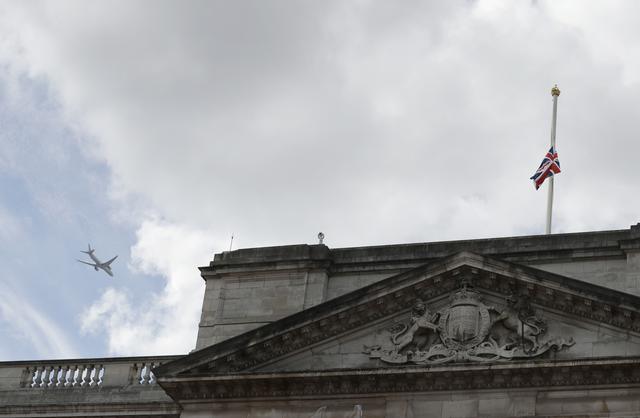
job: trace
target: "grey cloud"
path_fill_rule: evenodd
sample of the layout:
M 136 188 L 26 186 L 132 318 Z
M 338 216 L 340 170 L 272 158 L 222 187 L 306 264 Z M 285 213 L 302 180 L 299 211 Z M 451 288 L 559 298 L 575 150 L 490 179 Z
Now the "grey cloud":
M 637 64 L 623 52 L 607 51 L 608 60 L 598 59 L 606 44 L 591 41 L 594 19 L 566 17 L 583 6 L 575 1 L 569 9 L 552 3 L 430 2 L 137 2 L 93 3 L 85 14 L 74 13 L 79 3 L 42 3 L 19 13 L 15 31 L 31 70 L 46 76 L 57 89 L 72 118 L 96 140 L 100 154 L 113 169 L 114 187 L 145 198 L 151 208 L 174 222 L 213 228 L 222 237 L 236 231 L 241 245 L 279 244 L 314 240 L 315 233 L 323 228 L 332 246 L 541 232 L 544 219 L 545 191 L 534 192 L 528 179 L 548 146 L 551 86 L 557 81 L 561 88 L 558 143 L 565 172 L 557 178 L 557 230 L 623 227 L 637 220 L 638 199 L 633 192 L 637 183 L 635 125 L 638 115 L 638 85 L 623 74 Z M 624 33 L 628 45 L 637 45 L 637 32 Z M 616 32 L 616 25 L 605 25 L 605 31 Z

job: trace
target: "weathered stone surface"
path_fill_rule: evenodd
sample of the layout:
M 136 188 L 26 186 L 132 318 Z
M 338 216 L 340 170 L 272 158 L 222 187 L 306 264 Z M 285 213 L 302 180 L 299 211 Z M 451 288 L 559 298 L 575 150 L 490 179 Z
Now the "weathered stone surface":
M 354 405 L 362 405 L 363 417 L 414 418 L 476 417 L 489 418 L 569 416 L 574 417 L 636 417 L 640 408 L 640 394 L 637 390 L 615 389 L 610 390 L 575 391 L 567 390 L 550 391 L 542 390 L 509 393 L 481 392 L 455 393 L 441 393 L 437 395 L 422 395 L 418 394 L 399 398 L 391 394 L 380 394 L 375 398 L 350 398 L 298 401 L 277 401 L 248 403 L 244 402 L 227 402 L 223 404 L 194 404 L 185 406 L 182 417 L 194 418 L 233 417 L 285 417 L 308 418 L 334 417 L 345 418 L 353 417 Z M 324 414 L 313 415 L 324 405 Z
M 243 300 L 255 308 L 247 312 L 221 294 L 219 300 L 205 299 L 197 349 L 203 348 L 233 335 L 229 326 L 207 329 L 221 323 L 222 319 L 239 323 L 254 322 L 271 322 L 283 317 L 380 281 L 423 264 L 463 251 L 467 251 L 515 262 L 627 293 L 640 295 L 640 228 L 636 225 L 626 230 L 486 239 L 427 243 L 331 249 L 323 245 L 300 245 L 246 249 L 217 254 L 209 266 L 200 268 L 207 283 L 221 281 L 224 290 L 234 286 L 257 286 L 276 290 L 278 297 L 259 292 L 248 294 Z M 260 278 L 273 274 L 288 274 L 299 279 L 291 281 L 266 280 L 259 284 Z M 314 276 L 321 278 L 320 282 L 312 280 Z

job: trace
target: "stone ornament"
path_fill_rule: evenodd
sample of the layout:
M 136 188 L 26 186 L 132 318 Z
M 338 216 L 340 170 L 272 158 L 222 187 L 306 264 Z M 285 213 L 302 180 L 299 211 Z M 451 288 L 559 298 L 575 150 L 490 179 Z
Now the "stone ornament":
M 512 296 L 505 298 L 506 305 L 502 310 L 484 304 L 478 292 L 463 283 L 461 288 L 450 296 L 449 306 L 437 312 L 433 312 L 420 299 L 414 304 L 408 324 L 398 324 L 390 329 L 390 345 L 386 347 L 378 346 L 364 346 L 364 353 L 390 364 L 421 364 L 428 365 L 455 362 L 474 362 L 505 361 L 513 359 L 527 359 L 539 356 L 552 349 L 558 350 L 575 345 L 574 339 L 558 337 L 541 342 L 540 338 L 546 333 L 546 321 L 537 316 L 526 299 Z

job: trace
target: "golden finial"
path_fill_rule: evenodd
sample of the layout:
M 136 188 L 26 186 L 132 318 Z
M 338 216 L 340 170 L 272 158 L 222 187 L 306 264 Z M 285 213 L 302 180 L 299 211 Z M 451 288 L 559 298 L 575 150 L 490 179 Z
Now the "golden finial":
M 553 96 L 559 96 L 560 94 L 560 90 L 557 86 L 557 83 L 551 90 L 552 97 Z

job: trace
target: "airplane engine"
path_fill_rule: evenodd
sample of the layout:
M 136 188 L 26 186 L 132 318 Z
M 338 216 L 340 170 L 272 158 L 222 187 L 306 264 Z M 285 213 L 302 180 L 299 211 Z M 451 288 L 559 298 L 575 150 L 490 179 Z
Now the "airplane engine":
M 95 271 L 98 271 L 99 270 L 97 266 L 94 267 Z

